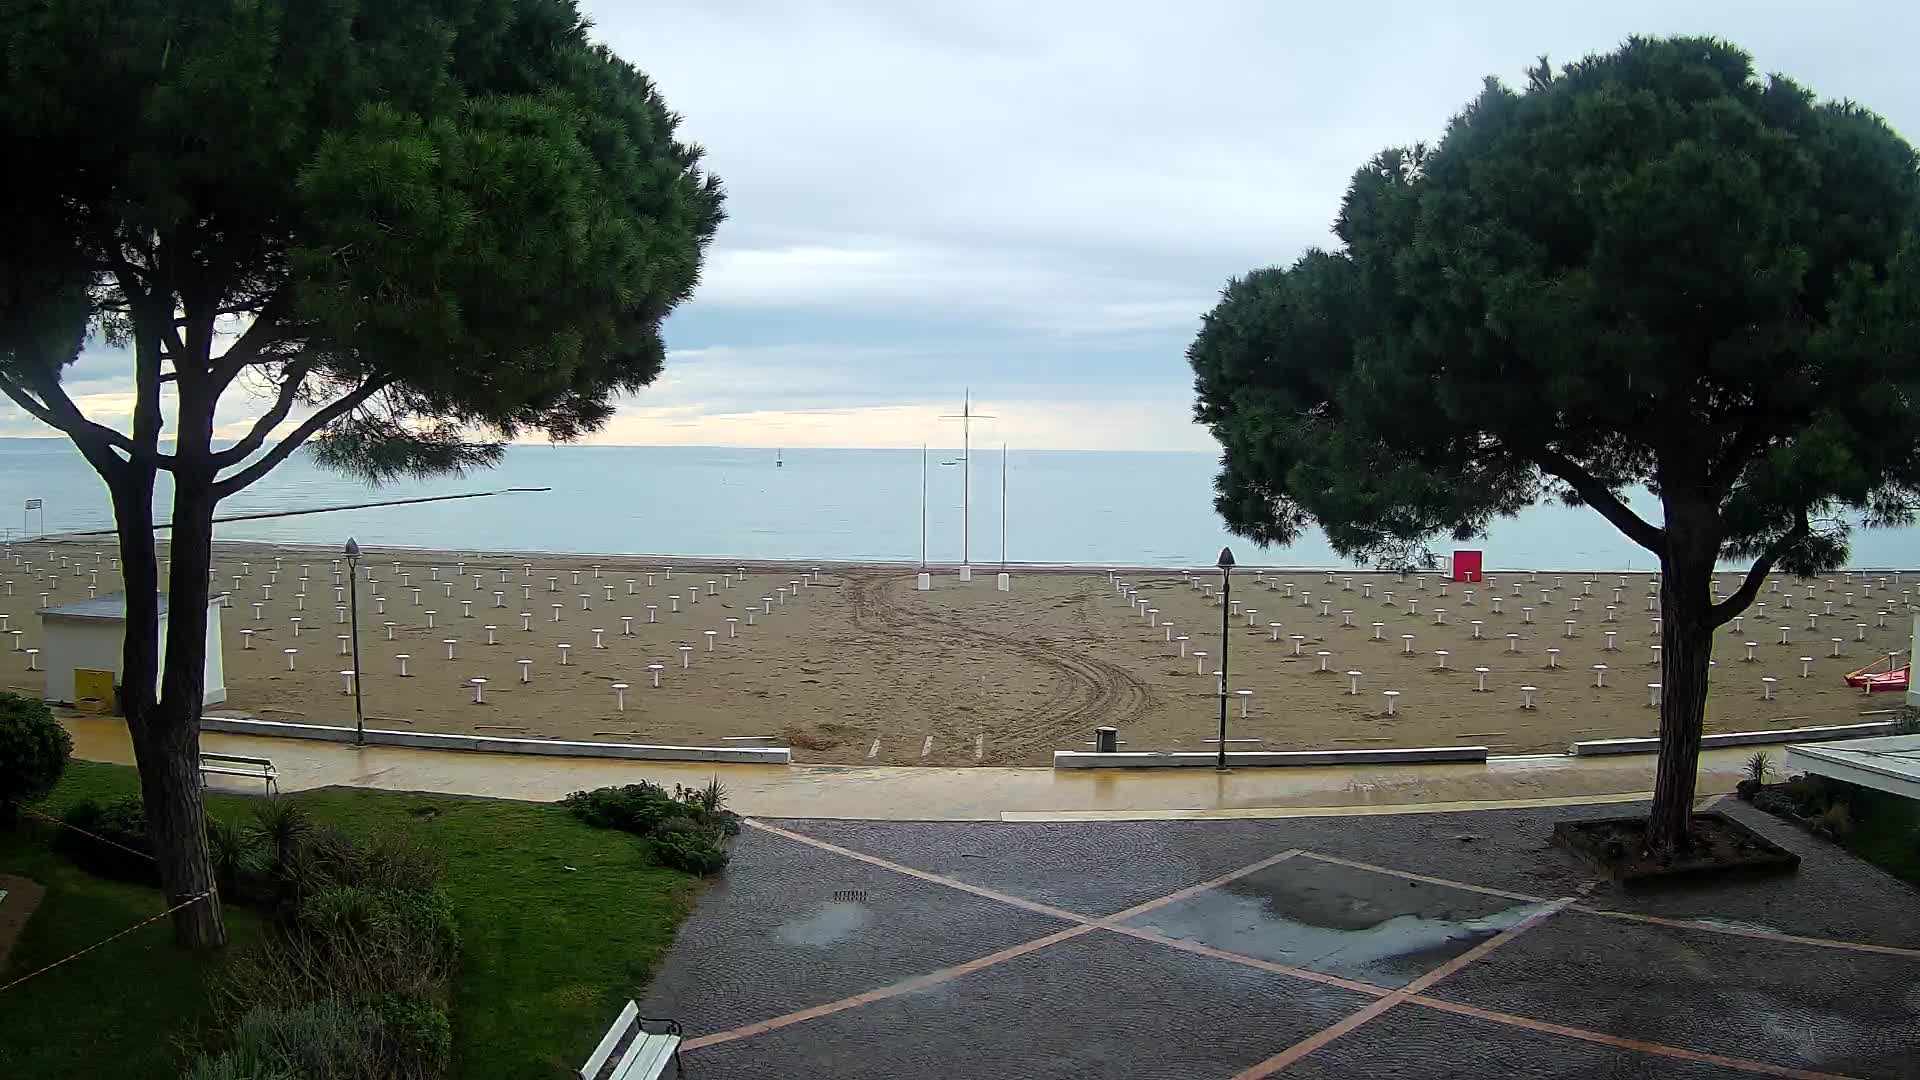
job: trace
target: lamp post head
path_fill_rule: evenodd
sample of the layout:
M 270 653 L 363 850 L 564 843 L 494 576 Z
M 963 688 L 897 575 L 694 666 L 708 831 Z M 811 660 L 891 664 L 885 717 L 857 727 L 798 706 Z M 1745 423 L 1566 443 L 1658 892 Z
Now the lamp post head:
M 360 548 L 355 539 L 350 537 L 346 543 L 344 553 L 349 559 L 356 558 L 360 555 Z
M 1223 570 L 1229 570 L 1235 566 L 1235 560 L 1229 548 L 1223 547 L 1221 551 L 1216 565 Z

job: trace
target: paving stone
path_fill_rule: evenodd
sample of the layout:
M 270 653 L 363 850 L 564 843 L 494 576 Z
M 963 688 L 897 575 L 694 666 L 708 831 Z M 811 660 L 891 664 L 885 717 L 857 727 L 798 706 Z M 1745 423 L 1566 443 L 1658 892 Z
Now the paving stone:
M 947 1080 L 1057 1080 L 1116 1077 L 1174 1080 L 1233 1075 L 1366 1005 L 1369 997 L 1190 954 L 1105 931 L 1097 931 L 942 985 L 744 1040 L 695 1050 L 687 1055 L 688 1074 L 743 1080 L 786 1080 L 807 1075 L 850 1080 L 897 1080 L 906 1076 Z
M 1388 1077 L 1427 1080 L 1486 1080 L 1493 1077 L 1538 1080 L 1750 1080 L 1753 1073 L 1549 1035 L 1510 1026 L 1403 1004 L 1295 1063 L 1282 1074 L 1290 1080 L 1377 1080 Z
M 1128 924 L 1231 952 L 1388 987 L 1400 987 L 1542 909 L 1546 905 L 1522 902 L 1296 857 L 1130 920 Z
M 812 820 L 779 822 L 783 827 L 889 860 L 1091 916 L 1107 915 L 1235 870 L 1292 846 L 1285 834 L 1239 822 L 1204 823 L 1221 827 L 1195 829 L 1189 823 L 1123 822 L 1096 825 L 977 822 L 865 822 Z
M 1566 911 L 1435 986 L 1432 996 L 1623 1037 L 1757 1060 L 1777 1065 L 1866 1077 L 1908 1078 L 1920 1071 L 1920 959 L 1758 941 L 1709 932 L 1647 925 Z
M 1920 892 L 1831 842 L 1730 798 L 1716 807 L 1802 857 L 1801 867 L 1793 875 L 1757 880 L 1737 880 L 1665 890 L 1641 891 L 1607 890 L 1593 898 L 1594 905 L 1672 918 L 1707 918 L 1760 927 L 1794 935 L 1834 938 L 1920 950 Z
M 729 870 L 703 893 L 650 987 L 642 1013 L 678 1019 L 692 1035 L 711 1033 L 835 1000 L 984 955 L 1072 924 L 851 860 L 749 828 L 739 838 Z M 864 900 L 834 900 L 839 891 L 865 892 Z

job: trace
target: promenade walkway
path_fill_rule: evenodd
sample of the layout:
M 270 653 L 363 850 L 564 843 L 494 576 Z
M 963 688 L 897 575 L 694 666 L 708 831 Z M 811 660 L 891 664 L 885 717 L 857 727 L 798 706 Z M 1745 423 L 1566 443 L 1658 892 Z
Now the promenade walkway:
M 1436 810 L 1641 799 L 1652 787 L 1652 756 L 1569 759 L 1558 756 L 1497 760 L 1487 765 L 1386 766 L 1236 770 L 1223 774 L 1207 769 L 1119 770 L 977 767 L 760 766 L 664 763 L 465 753 L 345 745 L 315 741 L 207 734 L 201 742 L 210 751 L 268 757 L 275 762 L 284 791 L 343 786 L 551 801 L 573 790 L 647 780 L 667 786 L 703 784 L 716 775 L 727 789 L 731 807 L 744 814 L 771 817 L 944 820 L 1088 820 L 1165 817 L 1264 817 Z M 77 716 L 65 721 L 75 736 L 77 757 L 131 765 L 131 748 L 123 721 Z M 1703 754 L 1701 793 L 1730 792 L 1750 751 L 1728 750 Z M 212 782 L 223 790 L 254 790 L 243 780 L 221 777 Z

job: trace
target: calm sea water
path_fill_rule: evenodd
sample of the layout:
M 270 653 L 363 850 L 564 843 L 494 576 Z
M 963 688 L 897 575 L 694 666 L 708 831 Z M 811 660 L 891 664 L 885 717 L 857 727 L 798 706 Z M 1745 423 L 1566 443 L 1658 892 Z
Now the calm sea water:
M 219 538 L 337 545 L 351 534 L 364 545 L 853 560 L 917 560 L 921 553 L 922 454 L 917 450 L 787 450 L 779 468 L 770 449 L 528 446 L 512 448 L 499 468 L 469 476 L 373 487 L 321 470 L 300 454 L 220 509 L 222 516 L 312 508 L 397 498 L 538 487 L 552 490 L 430 504 L 362 509 L 219 525 Z M 1241 562 L 1309 566 L 1343 565 L 1317 533 L 1283 549 L 1261 547 L 1229 535 L 1211 505 L 1215 458 L 1207 453 L 1012 451 L 1006 459 L 1005 557 L 1010 561 L 1206 565 L 1229 543 Z M 42 498 L 48 533 L 109 528 L 112 520 L 104 486 L 65 440 L 0 439 L 0 528 L 40 530 L 39 512 L 22 519 L 24 500 Z M 1490 567 L 1646 569 L 1653 561 L 1591 510 L 1544 505 L 1497 524 L 1482 543 Z M 962 559 L 963 479 L 957 451 L 935 451 L 928 457 L 926 551 L 935 563 Z M 976 565 L 999 562 L 1002 554 L 1001 453 L 975 450 L 972 469 L 971 556 Z M 1870 567 L 1920 563 L 1920 530 L 1857 533 L 1853 562 Z M 156 494 L 163 521 L 170 491 Z M 1655 516 L 1644 494 L 1638 509 Z

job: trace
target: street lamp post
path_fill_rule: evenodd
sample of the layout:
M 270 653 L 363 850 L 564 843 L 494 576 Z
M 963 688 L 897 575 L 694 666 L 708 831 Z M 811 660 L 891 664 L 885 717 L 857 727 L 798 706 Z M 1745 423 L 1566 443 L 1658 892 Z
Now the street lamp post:
M 1221 670 L 1217 688 L 1219 699 L 1219 717 L 1217 769 L 1224 771 L 1227 767 L 1227 737 L 1230 613 L 1230 577 L 1235 561 L 1229 548 L 1222 547 L 1217 564 L 1222 573 L 1220 660 Z
M 364 716 L 362 704 L 362 679 L 360 669 L 360 655 L 358 633 L 357 594 L 357 562 L 360 555 L 360 548 L 355 539 L 350 537 L 345 546 L 344 553 L 349 564 L 348 587 L 351 625 L 353 677 L 352 681 L 356 719 L 356 745 L 364 745 Z

